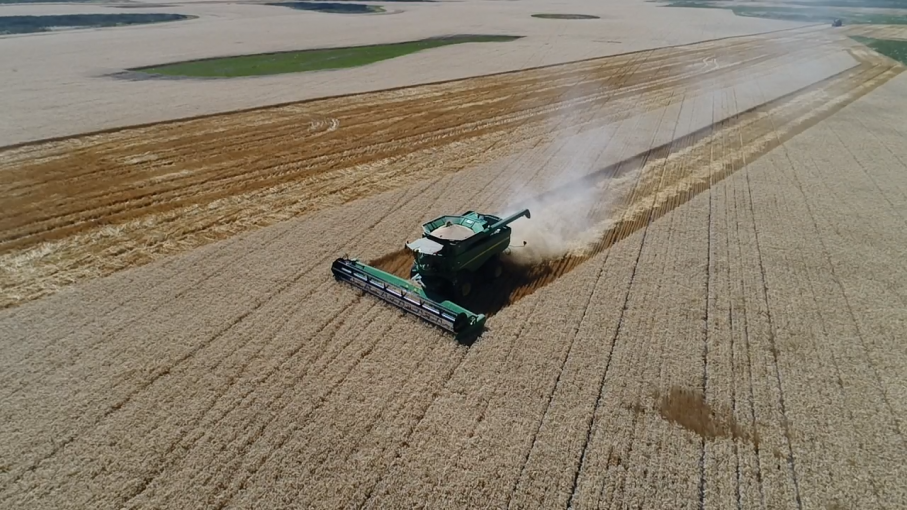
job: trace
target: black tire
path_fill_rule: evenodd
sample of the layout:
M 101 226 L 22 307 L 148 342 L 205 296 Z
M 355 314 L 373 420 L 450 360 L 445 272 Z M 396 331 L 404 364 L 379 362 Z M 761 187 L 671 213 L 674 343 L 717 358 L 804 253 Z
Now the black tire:
M 451 293 L 455 298 L 460 299 L 468 296 L 472 293 L 473 281 L 472 275 L 465 273 L 459 276 L 454 282 L 451 282 L 449 287 Z
M 490 281 L 500 278 L 503 273 L 503 266 L 498 256 L 491 259 L 490 258 L 482 268 L 481 274 L 483 278 Z

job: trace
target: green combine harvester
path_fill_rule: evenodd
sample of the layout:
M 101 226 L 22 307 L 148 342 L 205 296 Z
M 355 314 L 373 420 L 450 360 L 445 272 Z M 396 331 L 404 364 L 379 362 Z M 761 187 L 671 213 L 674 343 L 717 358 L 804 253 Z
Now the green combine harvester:
M 510 246 L 511 234 L 510 223 L 523 216 L 530 218 L 529 210 L 525 209 L 506 218 L 469 211 L 459 216 L 442 216 L 424 224 L 422 238 L 406 244 L 406 248 L 413 253 L 414 259 L 408 280 L 345 257 L 336 259 L 331 268 L 337 281 L 345 281 L 402 309 L 455 334 L 458 341 L 477 336 L 483 329 L 486 318 L 484 314 L 474 313 L 453 302 L 471 294 L 474 282 L 498 278 L 502 272 L 500 257 Z

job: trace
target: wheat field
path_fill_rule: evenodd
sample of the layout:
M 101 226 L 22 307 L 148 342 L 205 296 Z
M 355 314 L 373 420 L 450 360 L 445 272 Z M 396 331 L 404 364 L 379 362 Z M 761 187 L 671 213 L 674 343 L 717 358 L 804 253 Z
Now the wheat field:
M 0 219 L 0 413 L 0 506 L 7 508 L 854 508 L 902 508 L 907 498 L 904 420 L 907 415 L 907 279 L 902 252 L 907 239 L 907 127 L 903 119 L 904 67 L 825 27 L 802 27 L 499 74 L 156 124 L 9 147 L 0 151 L 3 215 Z M 534 216 L 514 223 L 514 238 L 531 240 L 503 279 L 483 291 L 474 305 L 489 314 L 486 332 L 473 345 L 461 345 L 442 332 L 332 279 L 331 260 L 347 253 L 403 275 L 410 260 L 400 248 L 434 216 L 468 210 L 496 212 L 527 204 Z M 554 232 L 570 238 L 569 247 L 545 243 Z

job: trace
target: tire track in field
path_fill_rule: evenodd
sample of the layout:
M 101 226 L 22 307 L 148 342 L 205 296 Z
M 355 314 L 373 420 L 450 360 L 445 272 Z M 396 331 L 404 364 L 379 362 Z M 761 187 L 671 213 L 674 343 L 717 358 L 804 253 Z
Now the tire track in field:
M 798 464 L 803 463 L 803 458 L 798 461 L 790 431 L 790 421 L 786 405 L 782 405 L 783 426 L 789 449 L 787 459 L 796 491 L 798 508 L 803 508 L 803 502 L 800 497 L 801 485 L 806 488 L 804 493 L 809 493 L 809 487 L 808 474 L 805 480 L 801 478 L 798 472 Z M 812 306 L 807 306 L 808 311 L 818 317 L 818 328 L 825 338 L 829 338 L 827 328 L 827 318 L 823 317 L 821 309 L 818 305 L 818 295 L 814 279 L 807 273 L 805 277 L 806 282 L 800 282 L 800 286 L 807 292 L 800 298 L 807 303 L 811 302 Z M 810 224 L 816 233 L 820 232 L 804 192 L 799 178 L 794 175 L 793 184 L 790 188 L 799 191 L 802 204 L 810 218 Z M 782 400 L 784 397 L 781 375 L 781 366 L 777 360 L 783 352 L 776 348 L 773 334 L 772 339 L 772 348 L 779 380 L 779 390 Z M 831 368 L 837 380 L 841 381 L 841 371 L 833 349 L 826 349 L 830 362 Z M 821 235 L 817 235 L 816 238 L 832 274 L 832 278 L 837 284 L 837 279 L 834 275 L 834 267 L 827 255 L 827 249 Z M 779 140 L 778 145 L 780 154 L 789 164 L 793 163 L 784 141 Z M 845 402 L 844 393 L 840 385 L 832 385 L 835 393 L 833 401 Z M 817 344 L 815 335 L 809 335 L 809 341 L 815 354 L 822 348 Z M 846 413 L 850 428 L 854 426 L 853 412 L 848 408 Z M 769 115 L 766 120 L 769 125 L 776 126 L 774 117 Z M 807 456 L 806 464 L 810 463 Z M 870 479 L 870 485 L 874 482 Z
M 785 457 L 794 487 L 794 495 L 797 507 L 802 510 L 802 502 L 795 464 L 788 416 L 778 359 L 778 350 L 774 332 L 776 327 L 773 320 L 769 302 L 766 272 L 759 238 L 758 229 L 754 229 L 755 241 L 762 286 L 762 296 L 769 326 L 768 334 L 773 366 L 779 395 L 779 402 L 782 420 L 783 435 L 785 439 L 786 453 Z M 748 173 L 746 177 L 749 202 L 752 206 L 752 185 Z
M 311 470 L 297 482 L 304 486 L 314 486 L 299 491 L 303 500 L 313 497 L 310 490 L 336 491 L 338 480 L 347 481 L 343 476 L 349 473 L 350 465 L 364 461 L 359 446 L 361 441 L 373 442 L 375 438 L 369 436 L 376 427 L 387 427 L 401 407 L 405 406 L 414 386 L 421 386 L 420 368 L 439 361 L 429 355 L 437 349 L 444 353 L 445 362 L 440 364 L 443 371 L 451 369 L 462 356 L 464 349 L 451 349 L 451 345 L 434 344 L 410 333 L 411 329 L 419 327 L 414 321 L 400 322 L 387 336 L 393 343 L 378 350 L 374 364 L 385 358 L 395 359 L 400 369 L 389 373 L 373 374 L 364 369 L 350 378 L 316 414 L 308 418 L 289 448 L 267 469 L 280 472 L 286 463 L 295 463 L 295 458 L 322 459 L 317 470 Z M 367 412 L 369 420 L 357 419 L 360 408 L 353 411 L 354 417 L 346 420 L 348 403 L 358 398 L 378 402 L 378 406 L 370 406 Z M 243 494 L 243 500 L 256 499 L 255 495 Z M 345 495 L 335 494 L 335 499 L 345 499 Z M 258 477 L 268 479 L 267 472 Z M 356 455 L 350 464 L 345 461 Z M 318 431 L 328 427 L 324 434 Z M 431 376 L 430 371 L 421 374 Z M 371 450 L 367 444 L 364 451 Z
M 730 398 L 729 413 L 736 418 L 741 412 L 743 390 L 739 389 L 741 376 L 737 362 L 740 340 L 737 333 L 741 327 L 735 316 L 738 306 L 733 302 L 728 303 L 725 308 L 718 304 L 720 297 L 733 295 L 731 269 L 731 244 L 739 250 L 739 241 L 733 244 L 730 239 L 736 239 L 736 228 L 732 228 L 729 218 L 734 211 L 729 206 L 729 189 L 733 194 L 733 186 L 723 186 L 721 196 L 710 196 L 708 223 L 709 233 L 708 244 L 708 273 L 706 297 L 706 319 L 705 342 L 707 352 L 713 352 L 715 360 L 706 356 L 704 371 L 708 374 L 709 367 L 717 367 L 717 375 L 710 380 L 717 379 L 718 395 L 708 389 L 708 378 L 703 389 L 704 401 L 713 408 L 717 408 L 716 402 L 723 405 L 720 393 L 721 388 L 729 387 Z M 713 479 L 716 464 L 720 465 L 722 456 L 733 457 L 734 471 L 730 483 L 733 487 L 733 498 L 737 507 L 742 509 L 744 495 L 741 488 L 744 478 L 741 458 L 744 454 L 745 446 L 733 442 L 729 454 L 727 445 L 706 444 L 703 450 L 703 472 L 706 478 Z M 740 133 L 735 129 L 725 133 L 722 142 L 724 150 L 733 150 L 735 140 L 739 140 Z M 719 507 L 722 503 L 727 504 L 727 499 L 711 498 L 702 493 L 703 506 Z M 725 96 L 724 107 L 740 111 L 735 91 L 731 98 Z M 726 487 L 720 486 L 722 479 L 716 476 L 721 496 L 727 492 Z M 745 161 L 735 162 L 734 173 L 745 165 Z M 731 337 L 727 347 L 720 340 L 723 335 Z M 718 202 L 724 204 L 724 211 L 716 211 Z M 716 239 L 715 231 L 724 233 L 723 239 Z M 723 226 L 716 225 L 719 221 L 715 216 L 723 216 Z M 750 420 L 750 430 L 756 431 L 755 421 Z M 758 456 L 758 441 L 752 441 Z M 752 398 L 747 403 L 752 407 Z M 752 392 L 751 383 L 747 389 Z M 700 484 L 705 485 L 705 479 Z
M 570 343 L 560 364 L 558 373 L 547 399 L 537 425 L 531 437 L 530 444 L 521 463 L 519 473 L 515 479 L 507 497 L 507 505 L 509 509 L 512 504 L 513 498 L 525 476 L 525 470 L 536 447 L 536 441 L 545 422 L 555 396 L 560 386 L 560 382 L 575 345 L 578 334 L 586 318 L 585 311 L 570 336 Z M 587 309 L 602 276 L 609 252 L 605 257 L 594 283 L 591 287 L 583 309 Z M 649 143 L 650 147 L 655 141 L 669 108 L 665 107 L 658 124 L 652 131 L 652 138 Z M 675 134 L 677 124 L 675 118 L 674 128 Z M 577 473 L 580 467 L 577 466 Z
M 711 290 L 713 284 L 712 280 L 715 273 L 713 269 L 711 228 L 712 222 L 712 203 L 713 199 L 711 188 L 713 182 L 709 174 L 709 202 L 707 223 L 710 231 L 707 238 L 706 267 L 707 278 L 706 282 L 705 333 L 703 337 L 703 348 L 702 359 L 703 363 L 701 391 L 704 399 L 709 395 L 709 339 L 710 331 L 709 324 L 710 318 L 709 314 L 710 308 L 708 301 L 712 295 Z M 699 507 L 704 509 L 706 501 L 705 487 L 706 483 L 706 466 L 707 444 L 704 437 L 700 437 L 700 451 L 699 466 L 700 478 L 698 484 Z M 727 146 L 723 143 L 730 130 L 723 130 L 713 143 L 716 147 L 718 154 L 725 154 Z M 714 96 L 712 114 L 714 120 L 715 112 Z M 739 505 L 739 493 L 738 495 L 738 507 Z
M 750 420 L 752 430 L 762 430 L 762 440 L 755 447 L 759 499 L 763 507 L 770 504 L 779 493 L 783 499 L 786 491 L 775 486 L 777 476 L 791 483 L 790 498 L 784 500 L 786 504 L 795 503 L 798 492 L 794 477 L 785 477 L 783 473 L 777 473 L 771 461 L 766 462 L 762 455 L 772 451 L 773 435 L 765 435 L 764 428 L 758 424 L 768 422 L 779 422 L 784 419 L 782 400 L 775 397 L 773 381 L 777 384 L 774 341 L 772 334 L 771 312 L 767 307 L 766 281 L 764 277 L 762 257 L 758 241 L 757 222 L 751 193 L 750 170 L 745 170 L 735 191 L 735 209 L 737 240 L 737 271 L 742 282 L 744 297 L 742 308 L 744 327 L 743 334 L 746 345 L 746 360 L 751 403 Z M 754 378 L 753 371 L 760 368 L 771 374 L 766 379 Z M 785 430 L 779 433 L 778 443 L 787 448 L 788 437 Z M 739 148 L 744 142 L 739 132 L 735 139 L 735 146 Z M 757 294 L 753 299 L 746 298 L 748 292 Z M 778 386 L 777 390 L 783 398 L 783 390 Z M 759 348 L 763 341 L 768 348 Z M 757 391 L 756 381 L 760 383 Z
M 303 271 L 294 278 L 280 286 L 275 292 L 256 303 L 252 307 L 235 317 L 215 334 L 194 346 L 181 356 L 168 365 L 158 368 L 134 390 L 121 397 L 98 416 L 92 425 L 55 443 L 51 451 L 29 465 L 24 470 L 20 469 L 18 474 L 14 475 L 9 482 L 10 486 L 14 485 L 28 473 L 37 470 L 42 463 L 52 458 L 62 451 L 70 444 L 78 439 L 85 431 L 93 429 L 99 423 L 128 404 L 138 395 L 156 383 L 160 379 L 169 375 L 175 368 L 191 359 L 199 352 L 205 349 L 268 303 L 272 299 L 299 281 L 307 272 Z
M 520 483 L 524 478 L 527 466 L 536 448 L 536 444 L 541 430 L 548 417 L 554 398 L 561 386 L 561 380 L 565 372 L 565 368 L 573 353 L 579 331 L 585 319 L 585 312 L 578 320 L 577 324 L 567 336 L 568 345 L 559 359 L 557 373 L 550 387 L 547 398 L 543 401 L 537 424 L 529 435 L 528 442 L 521 459 L 517 464 L 518 468 L 507 493 L 505 501 L 508 508 L 513 505 L 513 497 Z M 665 107 L 654 128 L 648 145 L 652 146 L 659 133 L 666 114 L 669 108 Z M 584 311 L 588 307 L 602 274 L 600 271 L 581 307 Z M 599 151 L 598 158 L 602 158 L 607 149 L 607 146 Z
M 138 388 L 123 396 L 102 412 L 92 425 L 84 430 L 89 430 L 108 417 L 119 410 L 139 394 L 154 384 L 160 379 L 167 376 L 174 368 L 188 360 L 239 324 L 269 301 L 273 295 L 266 298 L 230 321 L 230 322 L 211 337 L 195 346 L 182 356 L 175 360 L 173 364 L 159 368 L 153 372 L 149 378 L 141 383 Z M 35 471 L 46 461 L 52 458 L 65 449 L 69 444 L 78 439 L 81 434 L 77 433 L 67 437 L 59 442 L 55 442 L 51 451 L 32 463 L 23 470 L 20 469 L 18 474 L 14 475 L 9 482 L 10 486 L 16 485 L 27 473 Z M 278 291 L 278 293 L 297 281 L 293 280 Z
M 638 437 L 645 434 L 647 422 L 643 418 L 644 410 L 640 404 L 643 400 L 642 386 L 628 398 L 622 395 L 618 397 L 621 406 L 630 412 L 630 425 L 626 428 L 625 447 L 617 450 L 609 446 L 604 476 L 596 477 L 595 470 L 602 462 L 595 459 L 595 439 L 601 427 L 609 427 L 608 419 L 600 414 L 598 410 L 608 405 L 603 402 L 608 384 L 608 378 L 603 376 L 599 384 L 595 410 L 589 430 L 589 439 L 583 444 L 583 464 L 574 476 L 601 478 L 601 485 L 592 501 L 609 501 L 619 496 L 624 499 L 631 498 L 632 485 L 627 487 L 634 475 L 619 466 L 632 466 L 631 455 L 647 456 L 648 440 L 641 446 L 637 445 Z M 660 273 L 645 279 L 657 282 L 652 292 L 657 295 L 667 279 L 668 263 L 651 259 L 647 246 L 652 243 L 651 236 L 667 236 L 664 246 L 675 246 L 671 241 L 675 234 L 674 223 L 676 216 L 670 216 L 670 224 L 651 231 L 657 213 L 648 215 L 641 227 L 643 231 L 635 257 L 627 292 L 624 296 L 618 328 L 612 341 L 618 347 L 627 328 L 634 328 L 626 315 L 631 312 L 631 297 L 635 293 L 637 274 L 641 266 L 656 264 L 651 270 Z M 660 189 L 664 183 L 676 181 L 676 174 L 683 174 L 696 156 L 690 149 L 696 142 L 691 139 L 676 139 L 677 145 L 672 146 L 657 175 L 657 181 L 651 182 L 640 192 L 643 198 L 649 197 L 652 189 Z M 658 359 L 658 367 L 654 377 L 645 375 L 645 371 L 651 363 L 642 363 L 642 371 L 636 375 L 644 380 L 653 379 L 660 382 L 664 380 L 665 366 L 663 352 L 666 344 L 663 336 L 660 343 L 647 342 L 642 353 L 632 352 L 624 363 L 631 369 L 640 365 L 639 360 Z M 694 99 L 688 115 L 681 114 L 678 122 L 684 119 L 692 125 L 697 117 L 697 113 L 706 108 L 711 112 L 710 119 L 715 121 L 713 100 L 701 105 Z M 664 315 L 662 310 L 636 321 L 641 331 L 654 331 L 658 319 Z M 658 465 L 641 473 L 647 482 L 658 487 L 664 482 L 652 482 L 656 477 Z M 713 122 L 705 139 L 710 145 L 714 142 L 718 122 Z M 679 194 L 666 204 L 670 208 L 673 200 L 685 201 Z M 672 260 L 671 253 L 666 253 L 667 260 Z M 653 199 L 652 210 L 657 207 Z M 654 355 L 648 353 L 655 348 Z M 644 427 L 639 431 L 638 426 Z
M 866 360 L 873 374 L 874 379 L 888 413 L 894 418 L 895 426 L 895 432 L 904 444 L 897 417 L 887 392 L 879 374 L 878 368 L 869 355 L 870 350 L 867 346 L 864 332 L 860 330 L 856 315 L 842 283 L 836 272 L 825 237 L 819 234 L 817 237 L 827 264 L 831 272 L 831 278 L 835 283 L 859 339 Z M 803 203 L 806 208 L 810 218 L 812 227 L 817 233 L 821 232 L 816 214 L 812 209 L 809 202 L 805 198 L 808 194 L 805 190 L 800 178 L 795 171 L 794 176 L 796 188 L 804 198 Z M 789 151 L 782 140 L 778 140 L 778 145 L 783 149 L 782 153 L 794 167 Z M 832 356 L 834 366 L 838 379 L 841 380 L 841 371 L 837 360 Z M 821 328 L 825 330 L 827 321 L 820 321 Z M 836 133 L 836 136 L 848 152 L 850 151 Z M 851 421 L 854 422 L 852 411 L 848 409 Z M 774 119 L 769 115 L 770 120 L 774 127 Z M 826 191 L 831 192 L 826 183 Z M 868 177 L 868 172 L 861 168 Z M 839 229 L 833 226 L 836 233 Z M 904 216 L 897 214 L 902 220 Z M 829 337 L 826 331 L 824 336 Z M 813 294 L 818 295 L 814 290 Z
M 589 448 L 593 438 L 593 433 L 596 429 L 598 413 L 604 393 L 605 384 L 613 359 L 614 350 L 623 327 L 625 315 L 628 309 L 629 298 L 632 291 L 634 281 L 645 241 L 645 229 L 633 262 L 622 304 L 611 338 L 608 358 L 600 379 L 599 389 L 594 402 L 578 462 L 575 468 L 567 508 L 573 507 L 580 492 L 580 478 L 586 465 Z M 670 147 L 674 144 L 689 142 L 689 138 L 673 138 L 664 151 L 666 164 L 671 154 Z M 641 184 L 642 175 L 638 174 L 630 197 L 631 201 Z M 593 501 L 597 504 L 601 499 L 606 485 L 602 484 L 597 497 Z M 625 228 L 629 230 L 630 222 L 620 224 L 614 232 L 616 237 L 617 232 Z M 602 247 L 607 241 L 599 243 Z M 608 456 L 610 462 L 611 454 L 610 450 Z
M 642 413 L 631 406 L 641 401 L 642 385 L 630 399 L 624 399 L 624 405 L 630 406 L 631 414 L 630 424 L 626 429 L 628 437 L 624 439 L 626 447 L 617 452 L 610 451 L 605 474 L 598 493 L 591 501 L 597 502 L 612 500 L 618 497 L 627 498 L 627 484 L 631 474 L 623 469 L 618 469 L 611 461 L 610 454 L 621 460 L 614 463 L 621 465 L 635 453 L 637 439 L 642 433 L 637 428 Z M 673 137 L 677 148 L 672 144 L 663 157 L 654 159 L 658 162 L 654 181 L 645 173 L 639 173 L 638 185 L 634 192 L 640 196 L 640 200 L 647 200 L 653 189 L 660 189 L 664 183 L 673 181 L 672 174 L 682 173 L 693 153 L 687 149 L 696 142 L 692 139 Z M 633 230 L 642 230 L 641 238 L 634 259 L 615 334 L 612 341 L 616 348 L 620 343 L 628 323 L 627 314 L 631 312 L 631 299 L 637 287 L 635 283 L 641 266 L 646 265 L 643 259 L 647 252 L 647 246 L 650 242 L 650 230 L 656 214 L 656 197 L 652 196 L 649 212 Z M 603 408 L 608 378 L 607 373 L 602 377 L 589 426 L 588 439 L 583 445 L 580 464 L 575 474 L 577 481 L 574 491 L 581 486 L 580 476 L 595 477 L 595 469 L 589 454 L 594 452 L 594 439 L 599 432 L 601 417 L 599 410 Z M 663 349 L 663 343 L 657 346 L 648 341 L 641 352 L 634 351 L 638 360 L 651 359 L 649 352 L 654 347 Z M 666 263 L 660 263 L 658 270 L 660 274 L 653 278 L 656 283 L 656 295 L 665 281 Z M 653 331 L 658 312 L 644 318 L 640 327 L 645 331 Z M 662 377 L 663 357 L 659 355 L 659 381 Z M 688 121 L 692 123 L 698 109 L 692 108 Z M 618 478 L 610 487 L 607 482 L 608 476 Z M 667 228 L 669 239 L 674 233 L 673 228 Z M 630 368 L 640 365 L 631 361 L 627 362 Z M 706 140 L 711 141 L 714 133 L 710 132 Z M 713 130 L 717 127 L 713 122 L 708 128 Z M 679 112 L 678 122 L 685 117 Z M 609 356 L 608 373 L 611 366 Z M 675 217 L 671 216 L 672 226 Z M 606 494 L 610 488 L 613 492 Z
M 741 378 L 745 379 L 745 393 L 744 398 L 749 409 L 742 411 L 749 420 L 748 428 L 755 434 L 757 433 L 756 406 L 755 392 L 752 373 L 752 361 L 747 311 L 752 309 L 746 303 L 748 293 L 742 291 L 742 325 L 734 320 L 733 302 L 728 306 L 729 322 L 732 329 L 736 323 L 740 330 L 743 344 L 741 349 L 745 354 L 745 361 Z M 733 234 L 735 240 L 734 245 L 737 251 L 736 260 L 744 260 L 743 256 L 739 253 L 742 249 L 740 239 L 740 218 L 736 211 L 745 210 L 745 206 L 739 203 L 736 188 L 731 186 L 731 191 L 733 200 L 734 222 L 733 226 L 727 223 L 728 210 L 725 211 L 725 228 L 729 235 Z M 755 461 L 755 475 L 758 482 L 759 500 L 761 504 L 765 504 L 763 477 L 763 469 L 760 457 L 760 441 L 753 441 L 753 454 L 748 463 Z M 737 490 L 738 508 L 743 506 L 741 486 L 749 477 L 745 477 L 740 468 L 740 457 L 737 453 Z M 742 135 L 735 129 L 731 141 L 732 150 L 739 150 L 739 143 Z M 726 247 L 726 256 L 728 261 L 732 260 L 731 243 L 728 239 Z M 740 161 L 738 170 L 744 168 L 749 161 L 745 158 Z M 734 108 L 739 111 L 740 107 L 736 93 L 734 97 Z M 727 272 L 729 282 L 731 278 L 731 266 L 728 262 Z M 732 352 L 732 362 L 736 366 L 733 359 L 737 357 L 737 353 Z M 739 446 L 735 442 L 735 451 Z M 737 380 L 735 375 L 735 392 Z M 741 284 L 745 289 L 745 282 Z M 742 280 L 742 275 L 737 277 Z
M 550 506 L 565 504 L 566 505 L 574 503 L 577 483 L 581 465 L 585 466 L 586 458 L 585 446 L 590 440 L 590 433 L 589 422 L 585 421 L 581 426 L 585 429 L 581 438 L 577 438 L 577 449 L 565 459 L 560 462 L 568 462 L 572 469 L 569 478 L 562 481 L 565 485 L 557 492 L 563 492 L 568 500 L 560 501 L 560 497 L 555 501 L 549 503 Z M 593 383 L 596 389 L 590 396 L 589 407 L 590 407 L 588 416 L 593 416 L 597 414 L 598 403 L 600 402 L 600 397 L 598 388 L 603 384 L 604 378 L 608 371 L 613 357 L 613 351 L 615 343 L 614 337 L 612 335 L 610 347 L 606 347 L 609 351 L 605 357 L 603 362 L 605 366 L 604 373 L 598 381 L 598 386 Z M 677 131 L 686 126 L 681 121 L 681 113 L 684 109 L 680 106 L 674 114 L 678 116 L 673 123 L 670 129 L 675 133 L 667 139 L 677 139 Z M 642 193 L 642 190 L 645 186 L 640 174 L 636 174 L 634 181 L 634 189 L 630 192 L 630 196 L 634 197 Z M 604 259 L 601 263 L 601 269 L 597 277 L 600 280 L 610 259 L 611 252 L 607 251 L 604 255 Z M 654 161 L 660 157 L 668 154 L 667 150 L 662 154 L 653 153 L 648 156 Z M 518 498 L 513 505 L 519 507 L 524 507 L 527 505 L 526 500 L 531 501 L 528 497 L 522 503 Z M 553 490 L 549 487 L 534 487 L 536 491 L 544 491 L 547 495 Z M 662 139 L 660 128 L 653 129 L 655 138 Z M 633 273 L 627 275 L 628 279 L 628 290 L 633 278 Z M 544 463 L 544 460 L 535 460 L 535 464 Z M 621 317 L 617 316 L 615 322 L 621 323 Z M 545 454 L 543 451 L 538 458 L 544 458 Z M 535 477 L 539 478 L 539 473 L 535 473 Z M 518 492 L 525 493 L 525 488 Z M 533 456 L 535 452 L 531 452 L 529 456 Z M 521 483 L 533 483 L 530 482 L 521 481 Z M 593 501 L 597 502 L 597 498 L 593 498 Z M 540 478 L 545 479 L 544 474 Z M 533 487 L 530 484 L 530 491 Z M 650 146 L 655 144 L 650 142 Z M 595 416 L 591 420 L 596 420 Z M 549 454 L 551 447 L 549 444 Z M 554 473 L 548 473 L 549 476 Z M 595 376 L 597 380 L 599 376 Z
M 235 436 L 224 443 L 232 445 L 239 441 L 238 450 L 228 462 L 208 473 L 203 472 L 198 475 L 199 480 L 191 483 L 207 487 L 217 486 L 222 488 L 217 507 L 226 506 L 232 498 L 248 484 L 248 480 L 258 472 L 292 437 L 299 425 L 294 424 L 294 430 L 278 433 L 278 447 L 270 451 L 268 455 L 258 459 L 250 458 L 257 443 L 264 440 L 272 425 L 285 417 L 279 414 L 275 414 L 257 427 L 256 434 L 245 440 Z M 316 350 L 314 355 L 307 353 L 308 361 L 301 364 L 306 367 L 296 380 L 297 384 L 325 375 L 325 367 L 332 365 L 360 340 L 360 336 L 355 335 L 336 349 L 335 354 L 324 348 L 337 338 L 350 317 L 345 317 L 322 343 L 322 349 Z M 356 356 L 356 360 L 342 374 L 328 386 L 309 398 L 303 405 L 306 410 L 297 418 L 304 421 L 324 406 L 333 393 L 344 384 L 349 376 L 354 373 L 359 364 L 368 358 L 392 326 L 387 324 L 376 337 L 378 339 L 351 353 Z M 377 303 L 371 303 L 365 313 L 354 317 L 364 330 L 374 315 L 382 313 L 381 306 Z M 283 385 L 280 393 L 275 396 L 268 395 L 271 402 L 289 398 L 292 403 L 296 397 L 292 396 L 295 385 Z M 287 359 L 287 363 L 297 357 L 304 345 L 300 345 Z M 254 391 L 248 391 L 239 403 L 245 406 Z M 240 465 L 250 463 L 252 469 L 239 470 Z M 275 369 L 268 377 L 277 377 L 280 371 Z M 238 406 L 224 414 L 222 419 L 227 418 Z

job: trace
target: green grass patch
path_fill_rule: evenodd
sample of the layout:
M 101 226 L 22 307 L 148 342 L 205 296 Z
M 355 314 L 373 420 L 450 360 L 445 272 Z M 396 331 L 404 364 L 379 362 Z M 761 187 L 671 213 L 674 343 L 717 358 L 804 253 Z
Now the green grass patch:
M 594 15 L 574 14 L 550 14 L 543 13 L 539 14 L 532 14 L 531 16 L 535 18 L 550 19 L 570 20 L 591 19 L 599 19 L 599 17 Z
M 907 15 L 877 13 L 848 9 L 847 6 L 841 7 L 826 7 L 822 2 L 837 3 L 843 5 L 850 0 L 818 0 L 814 2 L 803 0 L 796 2 L 788 2 L 791 6 L 745 6 L 727 2 L 719 3 L 708 0 L 671 0 L 664 6 L 671 7 L 704 8 L 727 9 L 742 17 L 752 17 L 808 23 L 831 23 L 832 19 L 840 18 L 844 24 L 907 24 Z M 907 4 L 907 0 L 875 0 L 880 2 L 889 1 L 897 1 L 901 6 Z M 870 5 L 859 5 L 864 8 Z M 874 0 L 867 0 L 871 4 Z
M 859 36 L 851 36 L 852 39 L 864 45 L 881 54 L 907 65 L 907 41 L 878 39 Z
M 319 49 L 248 55 L 198 60 L 132 69 L 129 70 L 156 75 L 187 77 L 217 77 L 224 78 L 269 75 L 357 67 L 434 48 L 456 44 L 483 42 L 505 42 L 519 39 L 521 36 L 471 35 L 427 39 L 400 43 L 339 48 Z
M 385 12 L 381 6 L 362 4 L 339 2 L 283 2 L 279 3 L 269 3 L 266 5 L 288 7 L 293 9 L 315 11 L 324 13 L 345 14 L 361 14 Z
M 175 14 L 147 13 L 139 13 L 135 14 L 87 14 L 20 16 L 0 16 L 0 35 L 33 33 L 67 29 L 94 28 L 168 22 L 195 18 L 195 16 L 190 16 Z

